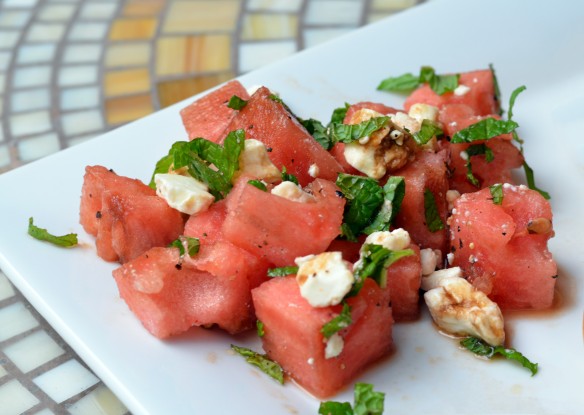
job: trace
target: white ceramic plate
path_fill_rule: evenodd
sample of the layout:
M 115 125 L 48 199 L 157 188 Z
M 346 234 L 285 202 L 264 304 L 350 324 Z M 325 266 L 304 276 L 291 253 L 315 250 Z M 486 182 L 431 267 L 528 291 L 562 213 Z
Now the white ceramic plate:
M 551 313 L 524 314 L 506 320 L 511 344 L 541 366 L 535 378 L 519 366 L 505 361 L 482 361 L 459 349 L 456 342 L 437 334 L 426 313 L 419 322 L 395 327 L 396 353 L 358 378 L 386 393 L 386 414 L 576 414 L 584 408 L 583 306 L 584 302 L 582 242 L 584 194 L 584 53 L 583 3 L 568 1 L 543 2 L 492 0 L 481 2 L 458 0 L 431 2 L 240 78 L 246 86 L 264 84 L 274 89 L 301 116 L 327 120 L 332 110 L 346 101 L 372 100 L 400 106 L 404 98 L 375 91 L 378 81 L 387 76 L 417 71 L 421 65 L 433 65 L 439 73 L 483 68 L 492 62 L 497 70 L 505 102 L 512 89 L 524 83 L 528 90 L 518 98 L 515 119 L 520 123 L 528 160 L 536 172 L 539 186 L 552 192 L 556 234 L 550 245 L 559 264 L 559 309 Z M 176 339 L 163 342 L 149 336 L 119 298 L 111 273 L 114 265 L 97 259 L 92 239 L 78 226 L 78 207 L 84 167 L 89 164 L 103 164 L 121 174 L 148 180 L 156 160 L 166 152 L 170 143 L 185 136 L 178 113 L 184 102 L 96 139 L 0 176 L 0 265 L 14 283 L 81 356 L 135 414 L 230 414 L 285 413 L 316 414 L 319 402 L 290 383 L 282 387 L 228 352 L 230 342 L 260 348 L 253 335 L 233 339 L 219 332 L 196 329 Z M 34 215 L 35 223 L 56 233 L 78 232 L 83 247 L 69 250 L 56 248 L 26 236 L 27 220 Z M 351 386 L 334 399 L 352 402 Z

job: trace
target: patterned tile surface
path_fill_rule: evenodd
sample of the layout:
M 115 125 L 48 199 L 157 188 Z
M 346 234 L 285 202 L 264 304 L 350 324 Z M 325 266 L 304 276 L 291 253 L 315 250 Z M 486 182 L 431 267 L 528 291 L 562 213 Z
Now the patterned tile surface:
M 76 144 L 165 107 L 236 76 L 330 39 L 368 23 L 417 4 L 423 0 L 0 0 L 0 173 Z M 29 304 L 0 270 L 0 415 L 30 414 L 121 415 L 128 413 L 126 408 Z

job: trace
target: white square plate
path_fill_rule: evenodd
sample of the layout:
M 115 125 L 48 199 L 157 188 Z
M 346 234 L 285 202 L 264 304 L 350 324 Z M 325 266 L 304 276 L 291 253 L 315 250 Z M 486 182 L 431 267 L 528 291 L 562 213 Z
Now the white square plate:
M 263 84 L 278 92 L 298 116 L 327 120 L 332 110 L 346 102 L 369 100 L 400 107 L 404 98 L 374 90 L 380 79 L 418 70 L 421 65 L 433 65 L 438 73 L 459 72 L 495 65 L 505 102 L 511 91 L 522 83 L 528 88 L 518 99 L 515 113 L 525 145 L 527 159 L 535 170 L 538 185 L 551 193 L 556 235 L 550 245 L 559 266 L 558 310 L 547 313 L 524 313 L 506 320 L 511 345 L 539 364 L 540 372 L 534 377 L 518 365 L 500 360 L 485 362 L 458 348 L 456 342 L 437 333 L 426 313 L 418 322 L 395 327 L 396 354 L 365 372 L 358 380 L 375 384 L 375 388 L 386 393 L 386 414 L 576 414 L 584 409 L 583 287 L 582 216 L 584 185 L 584 53 L 584 3 L 567 0 L 542 2 L 493 0 L 485 1 L 433 1 L 240 78 L 246 86 Z M 92 238 L 83 232 L 77 220 L 84 166 L 99 163 L 125 175 L 148 181 L 155 162 L 175 140 L 186 138 L 178 112 L 186 103 L 181 103 L 103 136 L 0 176 L 0 266 L 32 303 L 135 414 L 270 414 L 287 413 L 316 414 L 319 402 L 290 382 L 282 387 L 227 351 L 231 342 L 260 349 L 254 334 L 234 339 L 218 331 L 197 329 L 170 341 L 159 341 L 148 334 L 119 298 L 111 272 L 116 266 L 97 259 Z M 33 216 L 36 224 L 57 233 L 78 232 L 83 246 L 73 249 L 59 249 L 26 236 L 28 217 Z M 352 402 L 351 386 L 333 399 Z

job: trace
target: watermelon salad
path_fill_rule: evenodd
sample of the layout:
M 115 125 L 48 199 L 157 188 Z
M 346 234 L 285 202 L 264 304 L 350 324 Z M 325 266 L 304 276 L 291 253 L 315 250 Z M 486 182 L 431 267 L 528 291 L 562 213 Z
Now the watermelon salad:
M 523 146 L 512 111 L 521 87 L 513 92 L 506 113 L 501 106 L 495 73 L 492 68 L 453 75 L 437 75 L 431 67 L 423 67 L 419 73 L 387 78 L 380 83 L 379 90 L 408 94 L 402 109 L 375 102 L 346 103 L 333 111 L 330 122 L 301 118 L 275 92 L 265 87 L 247 89 L 235 79 L 193 102 L 180 112 L 189 140 L 176 142 L 155 166 L 150 184 L 126 177 L 104 166 L 87 166 L 81 192 L 80 221 L 86 232 L 94 236 L 99 257 L 121 264 L 112 272 L 121 296 L 148 332 L 162 340 L 199 326 L 235 334 L 257 329 L 264 351 L 255 351 L 232 345 L 234 350 L 281 382 L 288 377 L 319 399 L 328 398 L 352 382 L 366 367 L 401 346 L 392 339 L 392 325 L 418 319 L 422 305 L 428 308 L 438 330 L 460 338 L 462 345 L 478 355 L 501 355 L 516 360 L 535 374 L 538 366 L 505 344 L 505 311 L 549 309 L 553 302 L 557 267 L 546 244 L 554 234 L 548 194 L 534 186 L 533 173 L 523 157 Z M 514 182 L 512 171 L 524 166 L 528 186 Z

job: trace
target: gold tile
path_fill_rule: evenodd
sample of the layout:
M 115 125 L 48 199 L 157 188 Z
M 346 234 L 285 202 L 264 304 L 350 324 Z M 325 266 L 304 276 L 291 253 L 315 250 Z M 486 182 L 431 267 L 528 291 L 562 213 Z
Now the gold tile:
M 413 6 L 417 4 L 419 0 L 373 0 L 372 8 L 378 10 L 396 10 L 405 9 Z
M 148 70 L 144 68 L 140 68 L 136 69 L 107 72 L 104 78 L 104 89 L 106 97 L 111 97 L 148 91 L 150 88 L 150 78 Z
M 105 52 L 105 66 L 109 68 L 124 66 L 146 66 L 150 60 L 151 52 L 150 42 L 139 42 L 127 43 L 109 43 Z
M 234 31 L 236 27 L 237 19 L 241 6 L 241 0 L 206 0 L 202 1 L 175 1 L 170 7 L 163 25 L 163 33 L 197 33 L 214 30 L 227 31 Z
M 199 72 L 225 71 L 231 68 L 231 37 L 228 35 L 201 35 L 199 36 L 165 37 L 159 39 L 157 43 L 156 56 L 156 73 L 161 76 Z
M 150 93 L 131 96 L 106 99 L 105 106 L 106 118 L 109 125 L 116 125 L 132 121 L 152 113 L 154 110 Z
M 296 15 L 284 14 L 261 14 L 246 14 L 242 23 L 242 31 L 241 36 L 243 40 L 255 40 L 276 39 L 295 38 L 298 31 L 298 18 Z
M 122 14 L 123 16 L 132 17 L 136 17 L 157 16 L 165 5 L 165 0 L 129 0 L 125 5 Z
M 231 71 L 213 75 L 196 77 L 185 79 L 160 82 L 157 87 L 160 104 L 161 107 L 166 107 L 219 84 L 228 81 L 234 77 L 234 73 Z
M 157 19 L 153 18 L 145 18 L 143 19 L 119 19 L 113 22 L 110 32 L 109 37 L 110 40 L 138 40 L 149 39 L 153 37 L 155 33 L 157 24 Z

